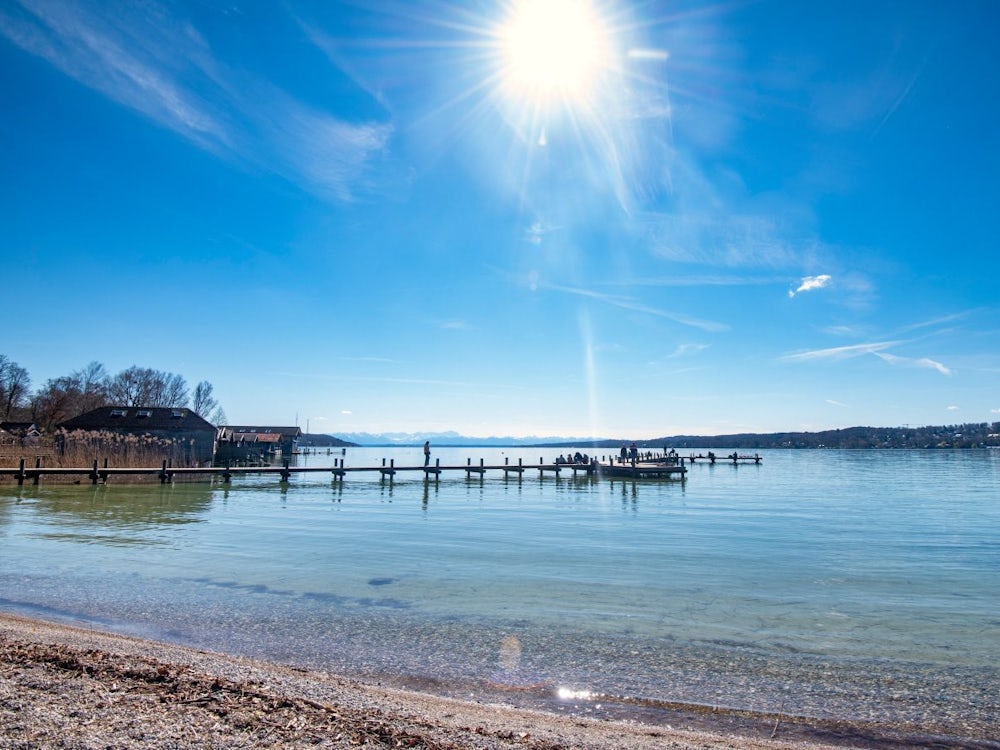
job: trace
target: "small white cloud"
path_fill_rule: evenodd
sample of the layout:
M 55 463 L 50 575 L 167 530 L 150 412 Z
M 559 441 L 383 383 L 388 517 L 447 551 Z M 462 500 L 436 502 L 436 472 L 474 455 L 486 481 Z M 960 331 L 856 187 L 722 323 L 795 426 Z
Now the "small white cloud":
M 352 415 L 353 413 L 352 411 L 348 410 L 341 410 L 341 415 Z
M 960 408 L 956 405 L 949 405 L 946 410 L 952 411 L 956 411 Z
M 831 276 L 827 274 L 821 274 L 823 275 L 804 277 L 797 289 L 793 290 L 789 290 L 788 294 L 791 299 L 799 293 L 810 291 L 823 288 L 829 285 L 832 280 Z
M 831 399 L 826 399 L 826 403 L 835 406 L 845 408 L 851 408 L 847 404 Z
M 466 321 L 460 320 L 453 320 L 451 321 L 446 321 L 441 324 L 441 328 L 448 330 L 467 330 L 470 326 Z

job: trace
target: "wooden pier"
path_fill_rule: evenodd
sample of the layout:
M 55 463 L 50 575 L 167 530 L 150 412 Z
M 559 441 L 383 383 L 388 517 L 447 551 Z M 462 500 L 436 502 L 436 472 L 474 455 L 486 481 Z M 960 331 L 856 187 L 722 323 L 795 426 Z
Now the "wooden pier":
M 711 452 L 707 454 L 692 454 L 686 457 L 687 461 L 693 464 L 699 461 L 706 461 L 712 464 L 720 462 L 736 464 L 743 463 L 749 463 L 760 464 L 763 457 L 756 453 L 754 455 L 733 453 L 725 456 L 719 456 Z
M 595 459 L 589 462 L 566 463 L 545 462 L 541 456 L 538 463 L 526 463 L 521 458 L 513 465 L 508 458 L 503 464 L 486 464 L 482 458 L 476 465 L 470 457 L 464 465 L 441 465 L 439 458 L 433 464 L 400 466 L 392 459 L 375 466 L 346 466 L 344 459 L 334 459 L 334 466 L 291 466 L 288 460 L 278 466 L 173 467 L 165 460 L 160 467 L 111 467 L 106 460 L 102 466 L 96 459 L 89 467 L 44 467 L 38 459 L 33 467 L 27 466 L 24 458 L 16 468 L 0 468 L 0 476 L 12 476 L 19 486 L 29 481 L 38 486 L 44 476 L 79 477 L 95 485 L 105 484 L 113 477 L 138 476 L 153 476 L 165 485 L 177 479 L 195 477 L 220 478 L 227 484 L 235 477 L 253 475 L 278 475 L 282 482 L 288 482 L 294 474 L 315 473 L 329 473 L 335 481 L 343 481 L 349 474 L 378 473 L 382 479 L 392 480 L 397 474 L 422 474 L 425 480 L 438 481 L 443 473 L 464 473 L 467 478 L 485 476 L 487 472 L 502 473 L 504 477 L 514 476 L 521 477 L 526 472 L 538 472 L 540 478 L 550 474 L 558 478 L 564 473 L 596 477 L 646 479 L 685 478 L 687 470 L 682 459 L 640 460 L 615 463 L 614 459 L 602 463 Z

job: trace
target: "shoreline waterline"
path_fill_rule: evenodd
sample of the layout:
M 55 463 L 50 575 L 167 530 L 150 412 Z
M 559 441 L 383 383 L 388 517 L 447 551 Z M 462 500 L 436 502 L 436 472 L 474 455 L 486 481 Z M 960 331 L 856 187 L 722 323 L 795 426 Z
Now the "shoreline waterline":
M 0 612 L 0 663 L 5 665 L 6 680 L 13 683 L 17 666 L 50 667 L 54 663 L 71 672 L 93 674 L 79 659 L 89 658 L 104 666 L 125 654 L 157 668 L 153 681 L 161 682 L 169 671 L 190 672 L 192 666 L 204 672 L 216 690 L 224 690 L 223 679 L 247 679 L 246 671 L 253 671 L 251 686 L 258 690 L 263 683 L 261 674 L 284 674 L 289 668 L 300 681 L 326 686 L 335 682 L 340 702 L 322 704 L 339 714 L 344 706 L 360 706 L 383 721 L 382 710 L 393 707 L 399 727 L 413 722 L 414 704 L 425 710 L 430 707 L 438 729 L 447 724 L 454 731 L 456 717 L 469 710 L 482 722 L 485 713 L 493 724 L 491 732 L 519 747 L 531 738 L 532 748 L 561 748 L 574 732 L 574 746 L 582 748 L 682 747 L 687 748 L 815 748 L 852 747 L 863 748 L 946 747 L 989 750 L 1000 745 L 991 739 L 937 734 L 925 728 L 881 722 L 856 722 L 680 703 L 660 703 L 631 698 L 615 700 L 608 696 L 593 696 L 606 704 L 599 711 L 559 710 L 550 688 L 502 687 L 492 693 L 448 695 L 413 677 L 388 683 L 340 677 L 324 671 L 239 656 L 120 634 L 99 629 Z M 462 747 L 496 747 L 482 726 L 458 728 Z M 134 668 L 114 676 L 110 690 L 123 693 L 122 678 L 135 676 Z M 13 645 L 32 648 L 31 658 L 9 654 Z M 130 702 L 128 707 L 133 719 L 143 720 L 141 708 Z M 74 725 L 87 707 L 73 704 Z M 55 656 L 36 649 L 46 645 L 60 647 Z M 462 687 L 462 693 L 482 686 L 476 682 Z M 288 693 L 281 696 L 281 704 L 288 704 Z M 44 702 L 59 700 L 46 695 Z
M 389 686 L 458 700 L 502 704 L 559 715 L 701 729 L 765 738 L 773 723 L 785 726 L 785 735 L 809 740 L 846 741 L 857 747 L 938 746 L 990 748 L 998 704 L 993 669 L 927 670 L 926 664 L 840 664 L 813 657 L 779 660 L 766 650 L 723 643 L 714 648 L 673 643 L 654 645 L 629 638 L 582 640 L 578 632 L 550 632 L 543 639 L 516 627 L 476 626 L 466 622 L 409 624 L 394 620 L 396 658 L 385 658 L 385 624 L 375 625 L 368 617 L 346 618 L 334 624 L 310 619 L 285 632 L 275 619 L 259 625 L 234 615 L 224 630 L 169 618 L 159 624 L 107 618 L 93 622 L 79 612 L 41 611 L 15 606 L 18 615 L 85 629 L 114 633 L 143 642 L 172 644 L 339 675 L 368 684 Z M 629 682 L 629 673 L 645 674 L 651 669 L 662 669 L 661 690 L 642 692 L 649 684 Z M 517 659 L 504 661 L 504 644 L 516 641 Z M 11 601 L 0 602 L 0 611 L 11 611 Z M 616 673 L 601 675 L 602 663 Z M 570 649 L 560 648 L 560 642 L 573 643 Z

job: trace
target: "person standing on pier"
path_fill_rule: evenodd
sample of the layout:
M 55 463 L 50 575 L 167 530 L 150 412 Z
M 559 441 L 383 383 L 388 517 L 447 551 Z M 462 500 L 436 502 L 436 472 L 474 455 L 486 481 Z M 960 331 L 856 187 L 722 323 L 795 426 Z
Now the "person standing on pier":
M 431 450 L 430 452 L 430 445 L 429 440 L 425 442 L 423 447 L 424 457 L 424 465 L 426 468 L 429 464 Z

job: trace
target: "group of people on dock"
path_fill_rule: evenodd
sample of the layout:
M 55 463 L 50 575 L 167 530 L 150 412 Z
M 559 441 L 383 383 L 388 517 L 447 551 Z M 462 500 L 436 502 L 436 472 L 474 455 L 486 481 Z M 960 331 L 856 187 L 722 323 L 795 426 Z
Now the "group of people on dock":
M 560 454 L 555 460 L 555 464 L 559 465 L 566 464 L 587 464 L 591 463 L 590 457 L 586 454 L 582 454 L 578 451 L 572 455 L 566 456 Z
M 620 450 L 620 458 L 623 463 L 630 459 L 633 461 L 638 460 L 639 457 L 637 444 L 633 442 L 627 447 L 624 443 Z
M 652 452 L 653 451 L 639 452 L 637 444 L 634 442 L 627 446 L 623 444 L 620 450 L 620 460 L 623 464 L 630 461 L 633 463 L 640 460 L 664 460 L 668 462 L 677 462 L 679 458 L 675 449 L 664 446 L 662 458 Z

